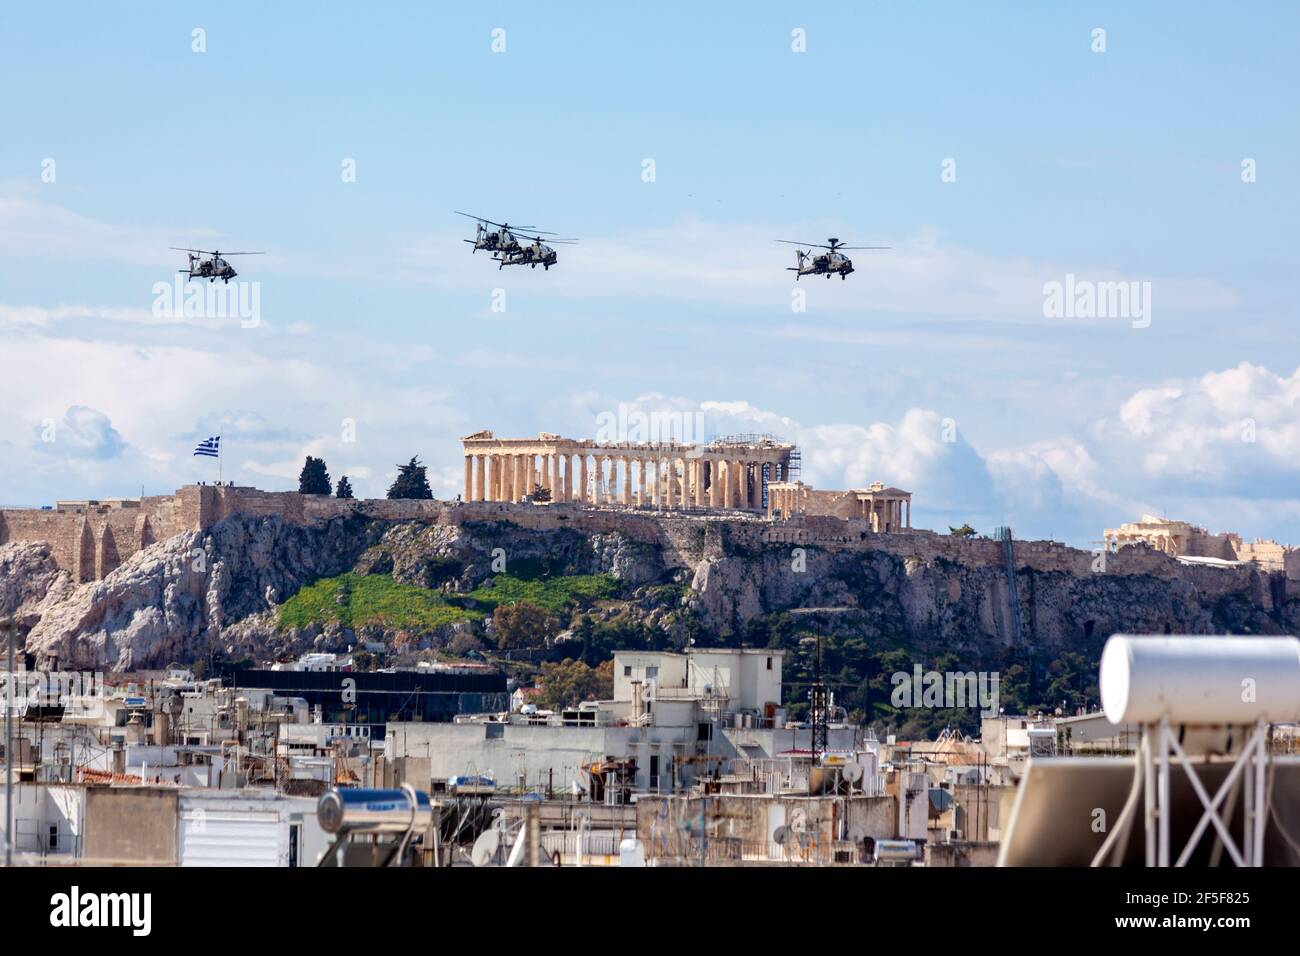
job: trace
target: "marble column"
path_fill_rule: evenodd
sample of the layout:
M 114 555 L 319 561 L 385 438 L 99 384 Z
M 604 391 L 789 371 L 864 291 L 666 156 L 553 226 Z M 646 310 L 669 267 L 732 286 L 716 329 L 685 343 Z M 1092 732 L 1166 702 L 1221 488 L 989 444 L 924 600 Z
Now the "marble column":
M 585 452 L 580 454 L 579 458 L 580 464 L 579 487 L 579 500 L 584 503 L 590 503 L 589 488 L 589 474 L 588 459 Z
M 637 493 L 637 503 L 642 506 L 647 505 L 647 460 L 643 457 L 638 458 L 639 477 L 639 481 Z
M 907 529 L 911 529 L 910 518 L 910 498 L 905 500 L 905 526 Z
M 664 462 L 666 467 L 664 484 L 665 502 L 666 509 L 673 510 L 675 503 L 675 490 L 674 485 L 676 480 L 674 462 L 670 456 Z
M 553 453 L 549 456 L 550 460 L 550 480 L 549 484 L 550 488 L 552 501 L 563 500 L 563 494 L 560 476 L 560 455 Z

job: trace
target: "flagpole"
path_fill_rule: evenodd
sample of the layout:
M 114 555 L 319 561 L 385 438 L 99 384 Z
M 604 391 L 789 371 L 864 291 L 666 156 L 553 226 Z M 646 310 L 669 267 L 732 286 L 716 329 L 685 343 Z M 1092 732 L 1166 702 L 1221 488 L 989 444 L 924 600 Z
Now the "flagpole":
M 223 475 L 222 446 L 220 436 L 218 439 L 218 451 L 219 473 L 219 479 L 218 483 L 220 486 Z

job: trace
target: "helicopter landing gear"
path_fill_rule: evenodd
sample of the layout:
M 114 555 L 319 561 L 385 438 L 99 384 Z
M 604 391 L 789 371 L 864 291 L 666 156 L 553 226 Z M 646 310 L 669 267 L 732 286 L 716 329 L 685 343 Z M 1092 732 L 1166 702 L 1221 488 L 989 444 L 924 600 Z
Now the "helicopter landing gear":
M 841 273 L 840 276 L 841 280 L 845 280 L 847 277 L 847 273 Z

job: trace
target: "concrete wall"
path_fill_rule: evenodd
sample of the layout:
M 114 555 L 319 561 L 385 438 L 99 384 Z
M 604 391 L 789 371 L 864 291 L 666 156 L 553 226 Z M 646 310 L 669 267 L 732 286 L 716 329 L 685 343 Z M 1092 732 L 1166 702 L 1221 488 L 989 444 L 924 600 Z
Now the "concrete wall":
M 549 781 L 556 790 L 569 790 L 575 781 L 585 786 L 587 779 L 583 766 L 608 757 L 637 759 L 636 787 L 650 789 L 651 758 L 658 756 L 662 789 L 669 789 L 671 782 L 670 762 L 676 762 L 679 783 L 692 781 L 697 769 L 705 767 L 684 761 L 696 751 L 696 727 L 582 727 L 489 723 L 457 724 L 389 723 L 386 738 L 386 786 L 402 781 L 426 789 L 432 780 L 443 780 L 462 775 L 492 775 L 499 787 L 516 787 L 521 774 L 528 788 L 545 787 Z
M 86 789 L 85 817 L 84 860 L 90 864 L 176 865 L 178 840 L 178 791 L 171 789 L 92 787 Z
M 85 788 L 78 785 L 50 785 L 18 782 L 13 789 L 14 851 L 16 857 L 46 858 L 51 857 L 73 857 L 78 854 L 83 830 Z M 0 844 L 4 843 L 6 818 L 3 788 L 0 788 Z
M 954 843 L 952 844 L 930 844 L 927 848 L 927 865 L 933 867 L 990 867 L 996 865 L 999 847 L 997 843 Z

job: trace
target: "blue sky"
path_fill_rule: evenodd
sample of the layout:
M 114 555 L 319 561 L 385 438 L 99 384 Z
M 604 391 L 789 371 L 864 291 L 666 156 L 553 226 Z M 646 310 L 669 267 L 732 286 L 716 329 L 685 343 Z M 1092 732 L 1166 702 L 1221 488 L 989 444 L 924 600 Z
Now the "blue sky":
M 41 504 L 63 497 L 156 493 L 210 474 L 188 451 L 209 432 L 226 436 L 226 477 L 267 488 L 292 488 L 304 454 L 321 454 L 363 494 L 382 495 L 396 462 L 420 453 L 442 494 L 459 490 L 459 435 L 488 426 L 500 434 L 594 434 L 597 416 L 624 404 L 703 413 L 711 431 L 768 430 L 801 443 L 807 480 L 830 489 L 882 479 L 913 490 L 917 524 L 1012 524 L 1019 534 L 1086 543 L 1104 528 L 1152 509 L 1243 534 L 1300 542 L 1297 309 L 1297 8 L 1293 5 L 1087 4 L 570 4 L 557 9 L 505 2 L 461 5 L 133 4 L 110 11 L 92 3 L 9 9 L 0 20 L 0 89 L 6 118 L 0 176 L 0 504 Z M 152 319 L 153 286 L 184 262 L 171 245 L 267 250 L 236 265 L 260 287 L 261 325 Z M 581 236 L 552 272 L 499 271 L 459 241 L 470 225 L 454 208 Z M 1044 318 L 1042 286 L 1070 273 L 1091 281 L 1151 282 L 1152 320 Z M 788 249 L 770 241 L 834 236 L 895 247 L 858 256 L 851 280 L 808 283 L 806 312 L 792 312 Z M 806 31 L 806 53 L 791 51 L 794 29 Z M 206 53 L 192 52 L 193 29 L 205 30 Z M 356 182 L 341 180 L 343 160 L 356 160 Z M 1257 181 L 1242 183 L 1245 158 L 1256 161 Z M 490 310 L 496 288 L 506 290 L 506 312 Z M 341 440 L 343 419 L 356 422 L 356 442 Z M 1106 52 L 1093 52 L 1093 29 L 1105 29 Z M 42 182 L 43 160 L 55 160 L 55 182 Z M 956 181 L 941 181 L 944 160 L 955 160 Z

